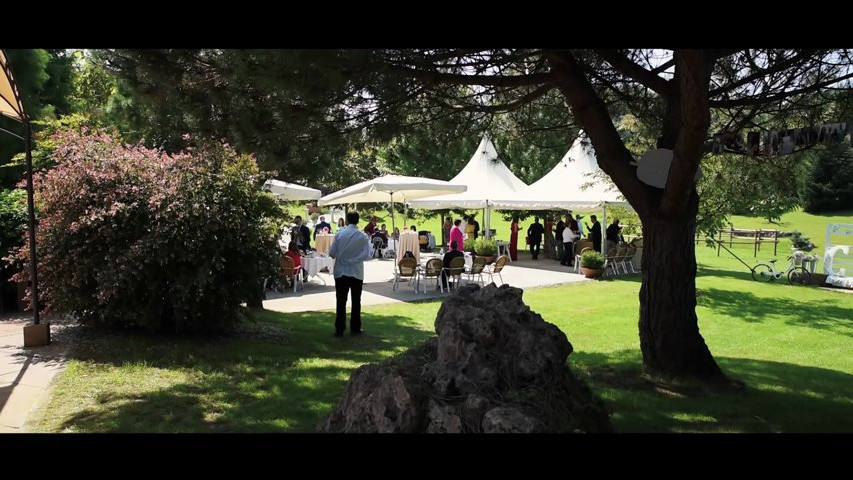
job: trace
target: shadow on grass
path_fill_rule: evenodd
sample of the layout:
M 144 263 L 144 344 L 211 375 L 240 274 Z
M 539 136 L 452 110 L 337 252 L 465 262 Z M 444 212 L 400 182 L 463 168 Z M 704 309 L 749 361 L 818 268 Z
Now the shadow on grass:
M 151 337 L 135 334 L 99 334 L 80 339 L 71 353 L 73 359 L 95 365 L 85 368 L 107 383 L 118 376 L 123 379 L 99 389 L 98 379 L 75 378 L 71 381 L 90 381 L 86 390 L 94 392 L 95 404 L 74 412 L 63 420 L 59 428 L 90 432 L 313 432 L 320 421 L 339 401 L 351 373 L 360 365 L 381 361 L 428 338 L 432 334 L 413 319 L 398 316 L 363 314 L 364 336 L 333 338 L 334 313 L 287 313 L 260 312 L 260 321 L 284 330 L 285 342 L 272 342 L 241 338 L 223 338 Z M 157 384 L 159 375 L 174 379 Z
M 683 395 L 675 389 L 660 388 L 660 384 L 649 380 L 643 373 L 639 351 L 628 350 L 607 354 L 576 352 L 569 357 L 569 365 L 607 402 L 615 428 L 622 432 L 853 432 L 853 417 L 849 414 L 853 405 L 853 375 L 828 369 L 749 359 L 718 357 L 717 361 L 727 374 L 746 383 L 746 388 L 742 392 L 721 394 Z
M 754 323 L 766 321 L 768 316 L 784 316 L 786 324 L 827 330 L 847 336 L 853 336 L 853 309 L 840 306 L 826 299 L 812 300 L 771 297 L 759 297 L 750 292 L 712 288 L 705 288 L 697 299 L 697 305 L 709 308 L 720 314 L 736 319 Z

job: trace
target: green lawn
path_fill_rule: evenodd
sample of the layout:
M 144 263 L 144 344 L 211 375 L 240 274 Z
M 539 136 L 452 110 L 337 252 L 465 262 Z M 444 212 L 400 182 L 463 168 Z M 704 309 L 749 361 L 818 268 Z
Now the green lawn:
M 853 294 L 751 280 L 749 272 L 729 255 L 700 245 L 697 250 L 700 330 L 724 371 L 747 384 L 742 393 L 708 394 L 655 383 L 642 375 L 637 328 L 639 277 L 527 290 L 523 296 L 532 309 L 565 331 L 574 348 L 568 364 L 609 404 L 617 431 L 630 432 L 853 432 Z M 151 338 L 129 333 L 80 332 L 67 370 L 59 380 L 45 416 L 38 425 L 39 431 L 110 432 L 310 432 L 339 399 L 351 372 L 361 364 L 383 360 L 430 336 L 439 302 L 367 307 L 363 321 L 369 336 L 332 338 L 334 318 L 331 312 L 288 314 L 261 312 L 252 332 L 236 337 L 194 339 L 174 336 Z M 826 221 L 799 214 L 799 224 L 825 225 Z M 843 217 L 832 221 L 853 223 L 853 218 Z M 750 248 L 744 259 L 752 260 Z

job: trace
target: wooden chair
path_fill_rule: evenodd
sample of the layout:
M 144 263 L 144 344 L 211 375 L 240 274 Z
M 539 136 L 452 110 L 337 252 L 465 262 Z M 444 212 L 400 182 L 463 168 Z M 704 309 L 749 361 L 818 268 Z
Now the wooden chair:
M 443 266 L 442 260 L 437 258 L 428 260 L 425 265 L 422 274 L 424 281 L 424 293 L 426 294 L 427 290 L 427 286 L 429 279 L 434 278 L 439 289 L 444 293 L 444 288 L 440 278 Z
M 484 270 L 484 273 L 490 276 L 490 282 L 494 282 L 494 275 L 498 275 L 502 283 L 505 283 L 502 278 L 501 272 L 503 268 L 504 268 L 508 261 L 508 256 L 504 255 L 500 255 L 493 264 L 487 265 Z
M 471 268 L 464 271 L 463 273 L 468 276 L 469 281 L 473 281 L 475 276 L 479 276 L 479 284 L 483 284 L 483 275 L 482 275 L 487 263 L 485 257 L 479 256 L 473 259 Z
M 415 258 L 402 258 L 398 263 L 398 267 L 395 271 L 395 280 L 393 290 L 398 291 L 399 278 L 409 278 L 410 283 L 415 279 L 415 289 L 417 292 L 419 272 L 417 261 Z
M 448 279 L 455 278 L 457 286 L 461 279 L 461 275 L 465 272 L 465 261 L 464 257 L 457 257 L 452 259 L 448 268 L 442 268 L 442 275 L 448 278 Z M 448 283 L 448 291 L 450 288 L 450 283 Z
M 302 266 L 294 266 L 294 260 L 287 255 L 283 255 L 280 262 L 282 269 L 282 275 L 286 278 L 292 279 L 293 287 L 294 294 L 297 290 L 297 281 L 302 284 L 302 288 L 304 289 L 304 282 L 302 272 Z

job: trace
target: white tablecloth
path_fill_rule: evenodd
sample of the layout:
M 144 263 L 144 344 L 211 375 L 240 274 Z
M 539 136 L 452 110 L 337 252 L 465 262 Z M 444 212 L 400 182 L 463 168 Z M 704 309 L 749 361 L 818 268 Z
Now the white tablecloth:
M 331 257 L 301 257 L 302 265 L 308 276 L 317 276 L 320 270 L 327 266 L 330 274 L 333 273 L 334 261 Z

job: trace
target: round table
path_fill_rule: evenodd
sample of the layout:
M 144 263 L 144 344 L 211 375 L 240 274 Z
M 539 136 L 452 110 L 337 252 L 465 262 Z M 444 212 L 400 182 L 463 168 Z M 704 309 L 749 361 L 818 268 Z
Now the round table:
M 320 256 L 315 256 L 313 257 L 307 256 L 301 258 L 302 267 L 309 277 L 314 276 L 318 277 L 325 285 L 325 280 L 319 276 L 319 272 L 324 268 L 328 268 L 329 274 L 333 274 L 334 263 L 334 259 L 330 257 Z
M 398 263 L 400 259 L 402 259 L 405 252 L 410 251 L 412 252 L 417 262 L 419 263 L 419 253 L 420 249 L 419 236 L 415 231 L 410 233 L 402 233 L 401 232 L 396 251 L 396 259 Z
M 315 241 L 315 250 L 320 253 L 328 254 L 331 244 L 334 238 L 334 234 L 317 234 Z

